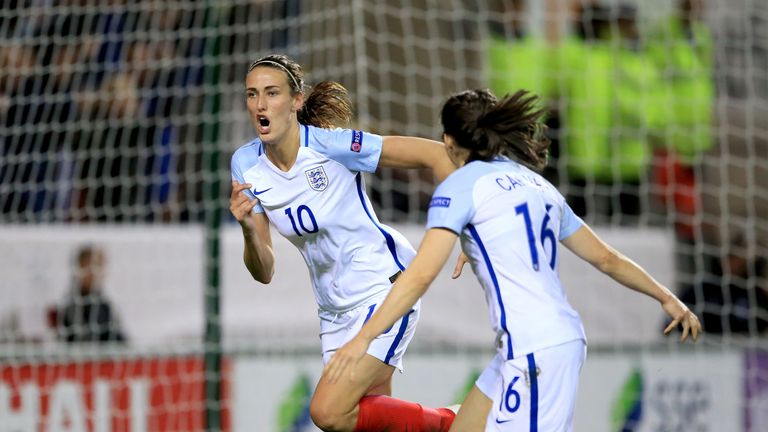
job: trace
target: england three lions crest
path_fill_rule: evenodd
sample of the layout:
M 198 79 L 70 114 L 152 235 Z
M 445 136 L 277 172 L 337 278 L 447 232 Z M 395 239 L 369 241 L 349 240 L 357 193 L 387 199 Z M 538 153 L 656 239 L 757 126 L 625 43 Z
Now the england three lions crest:
M 305 171 L 306 176 L 310 187 L 316 191 L 324 191 L 327 187 L 329 183 L 329 180 L 322 166 L 316 167 Z

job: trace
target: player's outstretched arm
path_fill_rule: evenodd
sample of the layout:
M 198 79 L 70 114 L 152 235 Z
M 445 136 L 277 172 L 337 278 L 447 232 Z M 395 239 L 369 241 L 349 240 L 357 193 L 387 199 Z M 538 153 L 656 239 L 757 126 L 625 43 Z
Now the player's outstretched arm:
M 693 312 L 684 304 L 666 287 L 657 281 L 640 266 L 601 240 L 587 225 L 583 225 L 575 233 L 563 240 L 562 244 L 578 256 L 626 287 L 647 295 L 657 300 L 663 309 L 672 319 L 671 323 L 664 329 L 664 335 L 668 334 L 679 325 L 683 327 L 681 342 L 685 341 L 690 333 L 695 342 L 702 330 L 699 320 Z
M 406 270 L 399 278 L 381 305 L 361 329 L 357 335 L 338 350 L 325 367 L 323 374 L 332 382 L 345 375 L 347 370 L 353 371 L 356 364 L 365 354 L 372 340 L 389 328 L 401 317 L 406 314 L 426 291 L 444 265 L 451 253 L 455 244 L 457 236 L 453 231 L 437 228 L 432 228 L 426 233 L 416 256 Z
M 423 138 L 404 136 L 384 136 L 379 166 L 394 168 L 431 168 L 439 183 L 457 168 L 448 157 L 443 143 Z
M 264 213 L 253 213 L 253 209 L 258 203 L 258 199 L 251 199 L 243 192 L 252 186 L 247 183 L 242 184 L 233 179 L 232 184 L 232 192 L 230 198 L 230 211 L 241 226 L 244 239 L 244 253 L 243 257 L 245 265 L 254 279 L 265 284 L 270 283 L 274 272 L 274 256 L 268 219 Z

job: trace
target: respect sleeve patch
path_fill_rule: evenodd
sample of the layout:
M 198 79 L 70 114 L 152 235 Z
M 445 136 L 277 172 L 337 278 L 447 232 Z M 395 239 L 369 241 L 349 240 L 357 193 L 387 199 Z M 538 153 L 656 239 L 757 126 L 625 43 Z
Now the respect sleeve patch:
M 451 198 L 447 197 L 441 197 L 437 196 L 432 198 L 429 204 L 429 208 L 436 207 L 449 207 L 451 200 Z
M 356 130 L 352 130 L 352 139 L 350 149 L 351 151 L 359 153 L 361 151 L 363 140 L 363 133 L 360 131 Z

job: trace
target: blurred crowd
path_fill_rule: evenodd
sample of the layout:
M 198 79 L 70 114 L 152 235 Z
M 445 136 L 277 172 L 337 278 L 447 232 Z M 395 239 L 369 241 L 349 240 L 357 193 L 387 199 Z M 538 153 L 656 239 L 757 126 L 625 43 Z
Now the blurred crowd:
M 18 0 L 11 10 L 16 13 L 0 15 L 0 124 L 3 132 L 0 142 L 0 211 L 8 221 L 145 221 L 160 217 L 176 190 L 175 167 L 178 141 L 186 125 L 184 115 L 195 112 L 178 88 L 194 94 L 193 87 L 200 82 L 200 69 L 192 60 L 200 56 L 201 41 L 182 34 L 192 15 L 183 9 L 164 7 L 157 1 L 126 2 L 121 0 L 102 1 L 96 8 L 93 2 L 73 0 L 52 2 Z
M 768 329 L 768 290 L 764 247 L 747 224 L 724 226 L 723 221 L 702 216 L 706 200 L 716 207 L 719 197 L 702 191 L 705 156 L 716 150 L 715 113 L 717 92 L 713 33 L 705 19 L 704 0 L 677 0 L 667 16 L 648 24 L 642 20 L 635 3 L 582 1 L 548 2 L 561 6 L 545 18 L 548 29 L 538 32 L 528 26 L 530 2 L 523 0 L 499 0 L 492 3 L 485 47 L 488 85 L 499 96 L 524 87 L 544 96 L 550 113 L 551 162 L 545 174 L 561 189 L 576 213 L 593 221 L 621 225 L 646 225 L 671 226 L 674 231 L 678 292 L 703 319 L 704 329 L 711 333 L 761 333 Z
M 554 151 L 548 176 L 566 191 L 570 204 L 579 215 L 601 215 L 613 224 L 634 224 L 661 206 L 672 206 L 678 225 L 689 224 L 688 217 L 696 211 L 694 167 L 702 154 L 713 147 L 713 116 L 715 97 L 712 35 L 703 21 L 702 0 L 681 0 L 669 18 L 661 20 L 641 33 L 636 7 L 622 3 L 572 2 L 558 12 L 560 17 L 571 17 L 565 33 L 534 34 L 525 26 L 526 0 L 503 0 L 496 3 L 498 9 L 490 23 L 487 45 L 488 83 L 495 93 L 502 95 L 520 87 L 528 88 L 545 97 L 548 102 Z

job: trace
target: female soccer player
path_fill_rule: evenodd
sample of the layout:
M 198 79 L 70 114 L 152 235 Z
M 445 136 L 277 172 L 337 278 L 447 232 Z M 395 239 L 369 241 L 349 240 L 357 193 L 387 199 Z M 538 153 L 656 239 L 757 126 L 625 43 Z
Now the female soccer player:
M 536 110 L 537 98 L 522 90 L 499 101 L 486 90 L 464 91 L 449 98 L 442 109 L 445 149 L 458 169 L 436 188 L 428 212 L 428 228 L 417 255 L 375 313 L 352 340 L 337 352 L 325 368 L 324 379 L 333 382 L 349 375 L 372 340 L 418 301 L 445 263 L 460 236 L 462 249 L 485 291 L 496 338 L 497 355 L 480 377 L 462 405 L 451 431 L 570 431 L 580 370 L 586 356 L 586 340 L 579 314 L 568 304 L 557 270 L 557 242 L 625 286 L 654 298 L 673 319 L 663 332 L 667 334 L 680 324 L 683 328 L 681 341 L 685 341 L 690 333 L 695 341 L 701 329 L 700 321 L 678 298 L 632 261 L 600 240 L 590 228 L 572 212 L 559 192 L 536 171 L 545 166 L 549 142 L 541 136 L 541 111 Z M 461 270 L 461 262 L 454 273 L 456 278 Z
M 252 63 L 245 79 L 247 110 L 259 137 L 238 149 L 232 157 L 232 189 L 229 209 L 241 225 L 244 239 L 244 263 L 255 280 L 267 284 L 272 280 L 275 261 L 269 227 L 270 223 L 300 250 L 308 266 L 314 292 L 319 307 L 320 333 L 324 363 L 360 329 L 366 318 L 384 298 L 397 278 L 415 255 L 415 250 L 401 234 L 379 222 L 365 192 L 363 172 L 374 172 L 378 166 L 406 168 L 431 168 L 440 181 L 455 169 L 439 142 L 414 137 L 380 136 L 355 130 L 330 128 L 351 119 L 351 105 L 345 88 L 334 82 L 322 82 L 305 98 L 303 71 L 297 63 L 282 55 L 270 55 Z M 355 378 L 333 382 L 321 378 L 309 406 L 312 419 L 321 429 L 336 431 L 447 431 L 455 414 L 447 408 L 433 409 L 391 398 L 391 378 L 395 368 L 402 369 L 401 359 L 412 336 L 419 317 L 419 304 L 400 315 L 396 325 L 372 340 L 366 356 L 355 366 Z

